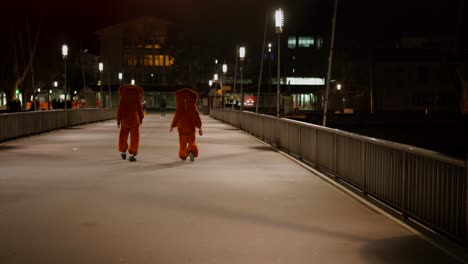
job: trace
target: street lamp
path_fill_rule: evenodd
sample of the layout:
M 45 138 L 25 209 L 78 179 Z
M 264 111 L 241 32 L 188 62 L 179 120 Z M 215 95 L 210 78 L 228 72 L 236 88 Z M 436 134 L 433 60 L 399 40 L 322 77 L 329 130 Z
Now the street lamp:
M 131 81 L 132 86 L 133 85 L 135 85 L 135 80 L 133 78 Z
M 81 51 L 81 56 L 82 70 L 83 86 L 83 95 L 86 96 L 86 86 L 85 71 L 84 54 L 88 52 L 88 50 L 86 49 Z M 78 99 L 78 108 L 80 108 L 80 103 Z
M 240 108 L 241 112 L 243 109 L 244 101 L 243 84 L 243 62 L 245 58 L 246 48 L 243 46 L 242 45 L 239 49 L 239 56 L 241 64 L 240 68 L 241 82 L 240 86 L 241 91 L 241 95 L 240 99 L 241 101 Z
M 222 66 L 222 70 L 223 74 L 221 86 L 222 98 L 222 103 L 223 109 L 225 108 L 224 97 L 224 91 L 225 79 L 227 71 L 227 64 L 223 64 Z
M 121 87 L 122 85 L 122 81 L 123 75 L 120 71 L 118 74 L 118 76 L 120 84 Z
M 277 50 L 278 48 L 277 63 L 277 113 L 276 115 L 278 119 L 280 116 L 280 64 L 280 36 L 283 31 L 284 21 L 284 14 L 281 8 L 275 11 L 275 21 L 276 31 L 278 38 L 278 44 Z
M 102 86 L 103 82 L 102 78 L 103 68 L 104 67 L 102 62 L 99 62 L 100 79 L 100 93 L 99 98 L 100 108 L 102 108 L 102 100 L 103 102 L 102 97 L 103 97 L 102 90 Z
M 341 90 L 341 84 L 337 84 L 337 90 Z
M 65 72 L 64 79 L 64 86 L 65 96 L 64 98 L 65 100 L 64 108 L 66 111 L 67 107 L 67 74 L 66 65 L 66 61 L 68 54 L 68 46 L 65 44 L 63 44 L 62 47 L 62 53 L 64 61 L 64 74 Z
M 213 78 L 215 85 L 214 83 L 215 88 L 214 103 L 215 107 L 217 103 L 217 101 L 216 103 L 217 97 L 217 86 L 218 80 L 219 78 L 217 73 L 216 72 L 213 76 Z
M 54 80 L 53 85 L 55 88 L 56 99 L 58 102 L 58 92 L 57 91 L 58 83 L 59 82 L 55 81 Z
M 52 103 L 50 103 L 52 95 L 52 91 L 53 93 L 52 89 L 50 89 L 48 95 L 48 108 L 50 111 L 50 104 Z
M 211 80 L 209 80 L 208 85 L 209 83 L 210 91 L 212 91 L 213 81 Z M 210 101 L 210 105 L 212 109 L 213 107 L 213 103 L 212 105 Z M 211 98 L 210 96 L 210 100 L 211 102 Z

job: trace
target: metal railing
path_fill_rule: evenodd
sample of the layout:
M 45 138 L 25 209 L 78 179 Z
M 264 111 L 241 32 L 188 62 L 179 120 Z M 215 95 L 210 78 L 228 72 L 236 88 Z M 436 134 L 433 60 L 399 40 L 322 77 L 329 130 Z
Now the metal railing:
M 7 140 L 14 139 L 39 133 L 71 126 L 106 120 L 115 118 L 116 114 L 116 109 L 94 109 L 89 108 L 85 109 L 56 110 L 24 112 L 0 114 L 0 142 Z
M 467 185 L 468 171 L 467 160 L 458 159 L 435 152 L 411 146 L 364 136 L 339 130 L 302 122 L 249 112 L 213 109 L 211 116 L 241 129 L 277 147 L 285 150 L 290 154 L 327 172 L 333 177 L 344 181 L 361 190 L 364 195 L 370 195 L 399 211 L 403 220 L 413 219 L 432 229 L 466 245 L 468 244 L 468 219 L 467 212 L 468 198 Z

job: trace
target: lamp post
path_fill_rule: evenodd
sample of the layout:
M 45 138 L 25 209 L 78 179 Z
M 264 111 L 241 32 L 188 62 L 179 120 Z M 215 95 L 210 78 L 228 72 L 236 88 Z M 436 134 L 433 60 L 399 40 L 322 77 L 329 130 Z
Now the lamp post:
M 212 89 L 213 83 L 212 79 L 211 81 L 210 79 L 208 83 L 210 87 L 210 92 Z M 210 106 L 210 108 L 213 108 L 213 104 L 211 103 Z M 211 97 L 210 96 L 210 101 L 211 101 Z
M 84 98 L 86 98 L 86 86 L 85 71 L 84 54 L 87 53 L 88 50 L 86 49 L 81 51 L 81 56 L 82 70 L 83 86 L 83 90 L 82 95 L 83 93 Z M 80 100 L 78 100 L 78 108 L 80 108 Z
M 63 44 L 62 47 L 62 54 L 64 61 L 64 90 L 65 94 L 64 99 L 65 103 L 64 104 L 64 108 L 66 111 L 67 107 L 67 72 L 66 61 L 68 54 L 68 46 L 65 44 Z
M 240 108 L 241 112 L 243 110 L 244 100 L 243 83 L 243 62 L 245 58 L 245 56 L 246 50 L 244 46 L 241 46 L 239 49 L 239 56 L 241 64 L 240 69 L 240 75 L 241 81 L 240 85 L 241 93 L 240 99 L 241 101 Z
M 227 64 L 223 64 L 222 66 L 222 70 L 223 74 L 221 86 L 222 98 L 221 103 L 222 101 L 223 110 L 225 107 L 225 101 L 224 103 L 225 98 L 224 91 L 225 79 L 227 71 Z
M 55 98 L 57 102 L 58 99 L 58 92 L 57 91 L 58 83 L 59 82 L 55 81 L 54 80 L 53 85 L 55 89 Z
M 275 11 L 275 18 L 276 32 L 278 37 L 277 39 L 278 41 L 277 46 L 278 44 L 277 50 L 278 48 L 277 63 L 277 113 L 276 115 L 278 119 L 280 116 L 280 36 L 283 31 L 284 19 L 284 14 L 281 8 Z
M 336 20 L 337 10 L 338 0 L 334 0 L 334 9 L 332 21 L 332 27 L 331 38 L 329 55 L 328 62 L 328 66 L 326 83 L 326 87 L 324 100 L 323 121 L 322 125 L 326 127 L 327 118 L 328 104 L 330 85 L 331 74 L 332 68 L 333 55 L 334 43 L 335 32 Z
M 53 93 L 52 89 L 50 89 L 48 95 L 48 109 L 49 111 L 51 109 L 50 104 L 52 103 L 50 103 L 52 95 L 52 91 Z
M 218 79 L 218 75 L 216 72 L 213 76 L 214 83 L 215 89 L 214 104 L 215 107 L 217 103 L 216 101 L 217 99 L 217 85 L 218 81 L 219 77 Z
M 268 43 L 268 59 L 269 67 L 268 72 L 269 70 L 268 81 L 268 93 L 271 97 L 272 91 L 272 59 L 273 61 L 272 52 L 272 42 Z M 272 101 L 270 98 L 269 103 L 269 110 L 273 108 Z
M 120 71 L 118 74 L 118 75 L 120 86 L 122 86 L 122 81 L 123 75 Z
M 102 90 L 102 86 L 103 82 L 102 78 L 103 68 L 103 63 L 101 62 L 99 62 L 100 79 L 100 94 L 99 96 L 100 108 L 102 108 L 102 100 L 103 102 L 102 97 L 103 97 Z

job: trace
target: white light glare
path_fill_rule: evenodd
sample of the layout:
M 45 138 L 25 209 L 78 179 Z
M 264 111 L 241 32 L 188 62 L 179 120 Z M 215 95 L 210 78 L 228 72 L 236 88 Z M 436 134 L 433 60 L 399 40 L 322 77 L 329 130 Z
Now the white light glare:
M 275 16 L 275 20 L 276 28 L 279 28 L 281 30 L 284 25 L 284 14 L 282 9 L 278 9 L 277 11 L 276 9 Z
M 241 59 L 245 58 L 246 48 L 243 46 L 239 48 L 239 56 Z
M 68 54 L 68 47 L 65 43 L 63 46 L 62 44 L 62 54 L 63 56 L 67 56 Z

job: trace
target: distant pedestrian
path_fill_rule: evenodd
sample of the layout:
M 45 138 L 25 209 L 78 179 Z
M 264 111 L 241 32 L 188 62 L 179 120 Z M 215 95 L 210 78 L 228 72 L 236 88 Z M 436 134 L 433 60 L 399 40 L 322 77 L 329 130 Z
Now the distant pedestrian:
M 146 117 L 147 111 L 147 104 L 145 99 L 142 103 L 143 111 L 145 117 Z
M 8 111 L 11 112 L 20 112 L 22 107 L 21 108 L 21 103 L 16 97 L 12 97 L 14 98 L 8 103 Z
M 166 108 L 167 104 L 165 98 L 165 96 L 163 96 L 161 100 L 161 105 L 160 103 L 161 111 L 161 118 L 164 118 L 166 113 Z
M 143 90 L 141 87 L 133 85 L 125 85 L 119 88 L 119 97 L 120 95 L 119 105 L 117 111 L 117 127 L 120 128 L 118 149 L 121 154 L 122 159 L 126 159 L 126 151 L 128 150 L 130 155 L 128 160 L 131 162 L 137 161 L 135 157 L 138 153 L 139 143 L 139 128 L 144 117 L 141 96 L 142 98 Z M 128 144 L 128 137 L 130 134 L 130 147 Z
M 179 155 L 180 159 L 185 160 L 189 155 L 191 162 L 198 156 L 198 149 L 195 136 L 196 128 L 198 128 L 200 137 L 203 135 L 202 129 L 202 125 L 199 113 L 196 107 L 198 96 L 196 92 L 189 88 L 186 88 L 176 91 L 176 111 L 170 126 L 170 132 L 172 132 L 174 127 L 177 127 L 179 138 Z

